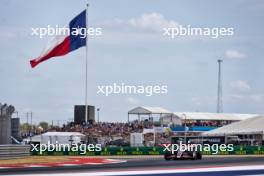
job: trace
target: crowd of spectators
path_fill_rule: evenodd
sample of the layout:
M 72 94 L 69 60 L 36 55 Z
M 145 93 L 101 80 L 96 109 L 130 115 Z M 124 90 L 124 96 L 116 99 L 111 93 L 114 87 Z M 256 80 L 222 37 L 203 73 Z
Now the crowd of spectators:
M 47 131 L 70 132 L 79 132 L 83 134 L 87 137 L 86 141 L 99 143 L 105 146 L 129 146 L 130 140 L 130 133 L 143 133 L 144 129 L 152 129 L 155 127 L 160 126 L 160 124 L 154 123 L 151 120 L 139 121 L 136 120 L 128 123 L 99 122 L 97 122 L 90 124 L 74 124 L 73 122 L 65 124 L 61 127 L 57 126 L 50 126 Z M 177 134 L 169 130 L 168 131 L 158 132 L 154 134 L 150 133 L 144 134 L 144 139 L 143 144 L 146 146 L 150 146 L 157 145 L 170 142 L 170 137 L 174 135 L 184 135 L 184 132 L 177 132 Z M 203 126 L 204 127 L 217 127 L 222 126 L 228 123 L 224 121 L 218 122 L 220 121 L 187 121 L 186 124 L 187 127 Z M 34 135 L 43 133 L 47 130 L 40 132 L 38 130 L 34 130 Z M 193 135 L 197 135 L 197 133 L 193 133 L 189 132 L 188 135 L 192 136 Z M 182 126 L 186 125 L 183 122 Z M 30 133 L 25 133 L 26 136 Z
M 151 129 L 155 126 L 154 125 L 151 121 L 136 121 L 138 120 L 128 123 L 114 123 L 102 122 L 90 124 L 84 124 L 82 125 L 78 124 L 70 123 L 61 127 L 52 127 L 48 130 L 51 131 L 74 132 L 79 132 L 89 137 L 89 139 L 93 139 L 98 140 L 95 142 L 98 142 L 105 146 L 110 145 L 129 145 L 130 139 L 130 134 L 133 133 L 142 133 L 144 128 L 145 129 Z M 169 142 L 170 135 L 167 133 L 159 133 L 155 135 L 155 140 L 154 139 L 154 135 L 150 133 L 148 134 L 144 134 L 144 145 L 149 146 L 154 145 L 153 141 L 156 141 L 155 144 L 157 145 L 165 142 Z M 116 143 L 113 141 L 117 141 Z
M 186 124 L 188 127 L 200 126 L 198 127 L 221 127 L 230 123 L 232 122 L 230 121 L 225 121 L 209 120 L 195 120 L 193 121 L 187 121 Z M 184 127 L 184 122 L 183 125 Z

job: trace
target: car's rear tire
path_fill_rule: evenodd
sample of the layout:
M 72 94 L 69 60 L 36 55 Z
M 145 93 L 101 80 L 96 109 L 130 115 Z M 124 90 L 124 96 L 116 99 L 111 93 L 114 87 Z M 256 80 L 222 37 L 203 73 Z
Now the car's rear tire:
M 174 155 L 173 160 L 179 160 L 180 158 L 179 159 L 176 155 L 175 157 Z
M 196 159 L 201 160 L 202 158 L 202 154 L 199 152 L 197 152 Z
M 195 160 L 197 159 L 197 152 L 192 152 L 192 158 L 190 159 Z
M 172 159 L 172 156 L 170 152 L 166 152 L 164 155 L 164 159 L 167 160 L 167 161 Z
M 192 160 L 201 160 L 202 158 L 202 156 L 200 152 L 193 152 L 193 155 Z
M 168 161 L 171 160 L 171 156 L 167 155 L 164 155 L 164 159 Z

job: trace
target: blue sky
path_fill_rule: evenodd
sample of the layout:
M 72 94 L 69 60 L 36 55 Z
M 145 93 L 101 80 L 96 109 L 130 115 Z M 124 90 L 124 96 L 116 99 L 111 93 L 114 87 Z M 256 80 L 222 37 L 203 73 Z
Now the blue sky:
M 100 117 L 102 121 L 126 121 L 128 110 L 139 105 L 154 106 L 161 106 L 172 111 L 193 111 L 216 112 L 217 72 L 217 59 L 223 59 L 223 92 L 224 112 L 237 113 L 264 113 L 264 78 L 263 61 L 264 41 L 264 3 L 260 0 L 236 0 L 232 1 L 224 0 L 211 1 L 207 0 L 198 1 L 192 0 L 159 0 L 155 1 L 145 0 L 123 1 L 119 0 L 97 1 L 89 1 L 89 25 L 93 27 L 103 27 L 103 35 L 89 40 L 89 63 L 88 70 L 89 86 L 88 99 L 89 103 L 101 108 Z M 68 24 L 71 19 L 85 8 L 85 1 L 49 0 L 45 1 L 35 0 L 2 0 L 0 4 L 0 46 L 1 50 L 0 67 L 1 84 L 0 89 L 0 102 L 14 105 L 23 121 L 27 111 L 33 111 L 34 117 L 34 122 L 57 120 L 64 122 L 73 117 L 73 105 L 84 103 L 85 47 L 77 50 L 63 57 L 56 58 L 41 64 L 36 69 L 31 69 L 29 63 L 30 59 L 38 56 L 47 43 L 49 37 L 42 39 L 31 35 L 31 27 L 42 27 Z M 234 36 L 216 39 L 204 38 L 182 38 L 173 40 L 167 39 L 158 32 L 153 32 L 154 28 L 160 27 L 168 21 L 198 27 L 233 27 L 235 32 Z M 141 95 L 112 95 L 107 97 L 96 94 L 98 85 L 107 85 L 117 83 L 153 85 L 157 84 L 168 85 L 168 94 L 148 97 Z M 138 22 L 133 26 L 129 25 L 131 20 Z M 138 24 L 146 24 L 147 27 L 143 27 Z M 144 17 L 149 17 L 146 21 Z

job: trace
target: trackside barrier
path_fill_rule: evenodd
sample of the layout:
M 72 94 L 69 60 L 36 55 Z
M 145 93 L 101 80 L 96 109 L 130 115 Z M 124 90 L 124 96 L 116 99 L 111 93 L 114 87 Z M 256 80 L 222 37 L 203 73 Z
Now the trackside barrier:
M 35 151 L 31 152 L 33 156 L 34 155 L 67 155 L 76 156 L 80 155 L 93 156 L 100 156 L 121 155 L 163 155 L 164 153 L 164 148 L 162 147 L 110 147 L 108 148 L 104 148 L 103 147 L 101 151 L 90 152 L 88 151 L 84 153 L 86 154 L 80 154 L 83 152 L 79 151 L 78 152 L 70 151 L 46 151 L 41 154 L 40 153 Z M 257 155 L 263 155 L 264 153 L 264 146 L 234 146 L 234 151 L 228 152 L 217 151 L 217 155 L 246 155 L 250 154 Z M 207 152 L 203 151 L 202 153 L 205 155 L 213 155 L 214 152 Z
M 28 156 L 30 156 L 31 152 L 30 154 L 30 145 L 0 145 L 0 159 L 7 159 L 18 158 Z

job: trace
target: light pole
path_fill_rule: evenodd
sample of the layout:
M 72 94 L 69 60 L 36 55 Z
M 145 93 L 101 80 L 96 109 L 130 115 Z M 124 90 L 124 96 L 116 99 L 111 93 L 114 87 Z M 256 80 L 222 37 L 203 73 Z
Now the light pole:
M 28 119 L 29 113 L 27 111 L 26 116 L 26 125 L 27 123 L 26 128 L 27 136 L 28 138 L 29 128 L 29 124 Z
M 32 141 L 32 118 L 33 114 L 34 113 L 30 112 L 30 144 Z
M 18 118 L 18 111 L 13 112 L 16 113 L 16 118 Z
M 219 59 L 218 61 L 217 59 L 218 65 L 218 83 L 217 98 L 217 113 L 222 113 L 223 111 L 223 107 L 222 92 L 222 72 L 221 74 L 222 70 L 221 65 L 223 61 L 224 60 Z
M 182 117 L 183 115 L 185 120 L 184 121 L 184 143 L 186 144 L 187 143 L 186 138 L 187 138 L 186 127 L 187 129 L 186 122 L 186 117 L 187 119 L 186 114 L 182 114 Z
M 99 116 L 100 108 L 97 108 L 97 120 L 98 124 L 100 121 Z

